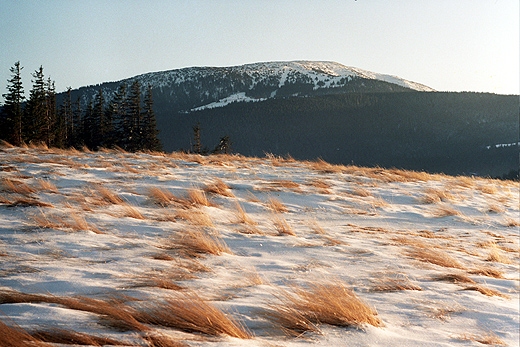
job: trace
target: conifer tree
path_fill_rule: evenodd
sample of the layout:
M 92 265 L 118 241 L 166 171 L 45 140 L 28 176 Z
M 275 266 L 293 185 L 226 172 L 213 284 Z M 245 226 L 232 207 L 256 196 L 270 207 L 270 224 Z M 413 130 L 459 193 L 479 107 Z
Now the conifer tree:
M 6 121 L 2 125 L 2 138 L 13 144 L 18 146 L 22 144 L 22 122 L 23 112 L 22 105 L 25 98 L 21 77 L 21 70 L 24 68 L 20 66 L 20 62 L 18 60 L 10 70 L 12 74 L 11 79 L 8 80 L 7 93 L 3 95 L 5 102 L 3 109 L 4 117 L 2 118 Z
M 44 140 L 43 131 L 46 114 L 45 116 L 47 105 L 46 94 L 47 94 L 45 81 L 44 80 L 43 67 L 41 67 L 32 74 L 34 80 L 32 80 L 33 84 L 25 110 L 22 125 L 22 140 L 29 143 L 32 142 L 40 142 Z
M 125 130 L 125 134 L 127 137 L 127 150 L 132 151 L 136 151 L 140 148 L 142 139 L 142 128 L 141 99 L 140 84 L 138 80 L 135 80 L 132 84 L 130 88 L 128 99 L 128 111 L 127 118 L 129 124 Z
M 56 130 L 55 126 L 56 120 L 56 99 L 55 84 L 49 77 L 46 84 L 45 99 L 45 103 L 44 118 L 42 124 L 43 137 L 43 141 L 49 146 L 54 145 L 54 141 L 56 134 Z
M 148 85 L 144 100 L 143 113 L 142 118 L 143 126 L 142 145 L 142 149 L 150 150 L 155 151 L 159 151 L 163 149 L 158 138 L 158 133 L 155 114 L 153 110 L 153 104 L 152 89 L 150 85 Z
M 125 130 L 130 127 L 127 124 L 127 86 L 123 82 L 119 87 L 109 105 L 108 112 L 109 116 L 107 117 L 111 118 L 113 126 L 112 137 L 111 143 L 122 148 L 126 148 L 126 139 Z
M 92 138 L 92 142 L 89 147 L 94 149 L 104 145 L 106 131 L 105 127 L 106 123 L 105 118 L 105 112 L 104 108 L 105 100 L 103 91 L 100 87 L 96 96 L 93 108 L 92 117 L 92 127 L 91 132 Z

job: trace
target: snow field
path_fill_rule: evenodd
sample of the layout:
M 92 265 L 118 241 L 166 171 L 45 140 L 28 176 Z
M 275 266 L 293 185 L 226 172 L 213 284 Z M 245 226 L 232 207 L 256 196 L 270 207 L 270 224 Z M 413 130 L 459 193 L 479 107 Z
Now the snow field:
M 159 346 L 164 344 L 195 346 L 382 346 L 441 346 L 494 344 L 519 345 L 519 184 L 514 182 L 328 164 L 322 161 L 304 162 L 270 156 L 259 158 L 220 155 L 206 157 L 175 153 L 132 153 L 104 150 L 97 153 L 40 148 L 14 148 L 5 146 L 0 149 L 0 321 L 33 339 L 70 344 L 56 339 L 67 332 L 105 340 L 101 345 Z M 0 324 L 0 344 L 7 344 L 7 334 Z

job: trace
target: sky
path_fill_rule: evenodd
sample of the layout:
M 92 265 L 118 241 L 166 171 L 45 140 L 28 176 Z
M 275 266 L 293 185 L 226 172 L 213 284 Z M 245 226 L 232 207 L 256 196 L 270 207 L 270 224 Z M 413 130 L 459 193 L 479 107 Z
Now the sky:
M 48 0 L 0 0 L 0 93 L 5 93 L 11 67 L 19 60 L 24 69 L 22 75 L 26 97 L 31 89 L 31 74 L 43 65 L 45 77 L 54 80 L 57 91 L 122 79 L 149 72 L 196 66 L 230 66 L 267 61 L 313 60 L 331 61 L 375 72 L 393 75 L 426 85 L 440 91 L 472 91 L 505 94 L 520 94 L 519 22 L 520 12 L 518 0 L 282 0 Z

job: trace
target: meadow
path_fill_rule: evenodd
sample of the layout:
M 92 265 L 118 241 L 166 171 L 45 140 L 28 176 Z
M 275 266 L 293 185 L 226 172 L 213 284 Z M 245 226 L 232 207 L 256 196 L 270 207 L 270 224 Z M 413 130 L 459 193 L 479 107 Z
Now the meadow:
M 322 160 L 302 161 L 270 155 L 259 157 L 150 152 L 131 153 L 120 150 L 63 150 L 37 146 L 14 147 L 4 143 L 0 148 L 0 345 L 7 347 L 32 346 L 274 346 L 444 346 L 519 345 L 520 309 L 519 182 L 390 169 L 332 165 Z

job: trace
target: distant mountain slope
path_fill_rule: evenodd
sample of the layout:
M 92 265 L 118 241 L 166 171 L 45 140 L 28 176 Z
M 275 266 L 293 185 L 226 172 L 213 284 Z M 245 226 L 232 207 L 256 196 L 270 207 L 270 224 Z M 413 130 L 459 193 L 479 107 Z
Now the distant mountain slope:
M 168 131 L 163 138 L 165 148 L 190 148 L 193 136 L 192 126 L 200 123 L 203 144 L 211 150 L 218 142 L 220 137 L 226 135 L 230 137 L 233 150 L 246 155 L 263 156 L 265 152 L 283 156 L 289 154 L 297 159 L 314 159 L 320 157 L 329 162 L 370 166 L 395 167 L 453 174 L 467 174 L 499 176 L 518 169 L 518 96 L 512 96 L 478 93 L 435 93 L 408 92 L 404 93 L 354 93 L 268 100 L 254 103 L 233 103 L 221 108 L 206 109 L 188 114 L 181 113 L 160 119 L 160 127 Z
M 73 92 L 73 96 L 80 96 L 85 104 L 87 100 L 93 100 L 96 93 L 101 88 L 109 99 L 114 94 L 120 83 L 131 84 L 135 79 L 140 82 L 144 92 L 147 85 L 152 86 L 157 109 L 168 109 L 175 112 L 189 112 L 194 109 L 200 109 L 207 105 L 227 104 L 226 100 L 251 101 L 292 96 L 304 96 L 324 94 L 336 94 L 348 92 L 363 92 L 427 91 L 434 91 L 429 87 L 393 76 L 376 73 L 332 62 L 294 61 L 290 62 L 268 62 L 229 67 L 194 67 L 158 72 L 147 73 L 117 82 L 104 83 L 100 85 L 84 87 Z
M 99 89 L 104 91 L 106 100 L 110 100 L 121 83 L 129 84 L 138 79 L 144 91 L 149 84 L 153 90 L 154 107 L 160 132 L 159 136 L 166 151 L 191 150 L 194 127 L 200 121 L 204 143 L 211 150 L 222 136 L 229 135 L 235 151 L 247 155 L 262 155 L 267 152 L 279 155 L 289 154 L 300 159 L 313 159 L 320 157 L 335 163 L 390 166 L 455 174 L 499 175 L 518 169 L 518 97 L 478 93 L 439 93 L 426 86 L 396 77 L 346 66 L 333 62 L 293 61 L 289 62 L 269 62 L 230 67 L 194 67 L 144 74 L 120 81 L 85 87 L 72 91 L 73 100 L 79 97 L 84 105 L 93 100 Z M 515 146 L 499 147 L 495 144 L 513 144 Z

